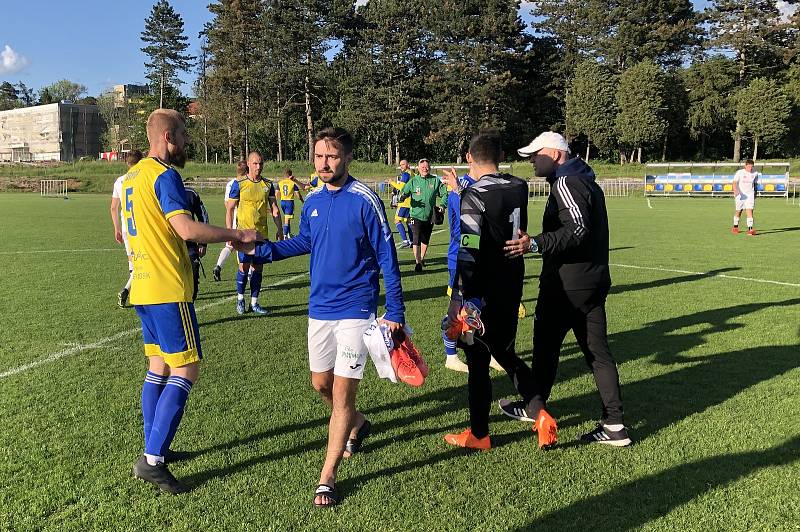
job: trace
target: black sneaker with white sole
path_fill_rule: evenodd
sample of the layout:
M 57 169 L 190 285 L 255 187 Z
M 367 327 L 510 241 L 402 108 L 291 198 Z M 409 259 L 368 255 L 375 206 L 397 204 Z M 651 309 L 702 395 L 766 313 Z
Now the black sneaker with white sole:
M 632 442 L 625 427 L 618 431 L 612 431 L 605 427 L 602 423 L 598 423 L 594 430 L 580 436 L 579 441 L 586 443 L 599 443 L 619 447 L 630 446 Z
M 129 291 L 127 288 L 123 288 L 118 294 L 118 306 L 121 308 L 125 308 L 127 305 L 127 303 L 129 295 Z
M 221 281 L 221 269 L 218 265 L 213 268 L 212 273 L 213 279 L 216 283 Z
M 520 400 L 518 401 L 510 401 L 506 399 L 501 399 L 498 403 L 501 410 L 504 414 L 514 419 L 526 422 L 534 422 L 535 420 L 527 414 L 525 407 L 525 402 Z
M 189 492 L 190 488 L 176 479 L 167 468 L 166 464 L 162 463 L 152 466 L 148 463 L 146 458 L 143 454 L 138 461 L 134 464 L 132 472 L 134 477 L 156 485 L 162 491 L 175 495 Z

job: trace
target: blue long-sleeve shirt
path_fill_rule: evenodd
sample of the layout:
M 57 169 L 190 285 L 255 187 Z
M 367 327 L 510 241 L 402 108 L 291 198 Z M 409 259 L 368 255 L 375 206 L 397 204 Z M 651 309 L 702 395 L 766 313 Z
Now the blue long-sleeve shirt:
M 311 290 L 309 300 L 309 317 L 320 320 L 365 319 L 376 312 L 379 293 L 379 272 L 383 273 L 386 298 L 386 320 L 405 323 L 403 297 L 397 256 L 391 230 L 387 222 L 384 206 L 380 198 L 365 185 L 349 176 L 340 190 L 331 191 L 325 186 L 308 195 L 303 206 L 299 234 L 289 240 L 262 243 L 256 247 L 255 262 L 264 263 L 310 253 Z

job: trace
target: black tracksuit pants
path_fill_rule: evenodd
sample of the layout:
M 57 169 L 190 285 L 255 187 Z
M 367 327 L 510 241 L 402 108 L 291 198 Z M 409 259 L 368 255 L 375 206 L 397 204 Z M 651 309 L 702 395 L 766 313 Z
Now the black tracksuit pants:
M 568 331 L 573 330 L 578 344 L 593 375 L 602 400 L 602 421 L 614 424 L 623 424 L 623 408 L 617 367 L 608 347 L 605 302 L 609 287 L 593 289 L 564 291 L 561 287 L 553 288 L 541 285 L 535 311 L 532 370 L 534 378 L 533 393 L 527 403 L 527 413 L 534 415 L 545 406 L 555 381 L 561 346 Z
M 489 434 L 488 424 L 492 395 L 492 389 L 489 364 L 492 356 L 504 369 L 520 394 L 527 399 L 533 396 L 533 380 L 530 368 L 516 355 L 515 346 L 520 298 L 519 296 L 504 297 L 487 301 L 482 311 L 481 318 L 485 327 L 485 335 L 476 336 L 473 346 L 459 342 L 459 346 L 464 350 L 469 368 L 468 381 L 468 399 L 470 415 L 470 425 L 473 435 L 479 439 Z

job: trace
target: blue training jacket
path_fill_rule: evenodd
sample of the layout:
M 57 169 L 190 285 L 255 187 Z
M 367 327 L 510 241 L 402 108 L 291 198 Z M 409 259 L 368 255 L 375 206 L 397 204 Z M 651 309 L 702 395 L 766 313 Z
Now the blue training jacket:
M 258 264 L 310 253 L 311 289 L 309 299 L 309 317 L 317 320 L 366 319 L 371 314 L 376 314 L 379 291 L 379 273 L 383 273 L 386 296 L 386 319 L 405 324 L 403 297 L 397 256 L 391 230 L 387 222 L 384 206 L 379 197 L 364 184 L 350 176 L 341 189 L 332 192 L 324 186 L 308 195 L 303 205 L 299 234 L 289 240 L 262 243 L 256 247 L 255 260 Z

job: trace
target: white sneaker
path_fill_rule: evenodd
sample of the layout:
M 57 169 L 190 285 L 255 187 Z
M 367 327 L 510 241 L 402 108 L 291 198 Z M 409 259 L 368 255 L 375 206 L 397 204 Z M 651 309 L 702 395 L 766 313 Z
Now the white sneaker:
M 469 373 L 468 365 L 463 362 L 456 356 L 447 356 L 445 366 L 448 369 L 455 371 Z
M 493 358 L 495 357 L 491 357 L 490 362 L 490 367 L 498 371 L 505 373 L 505 371 L 501 365 Z

